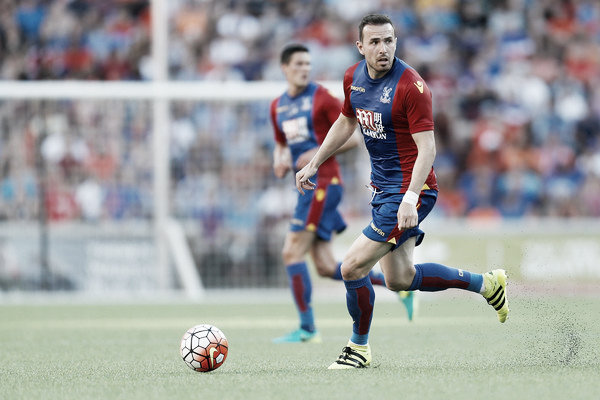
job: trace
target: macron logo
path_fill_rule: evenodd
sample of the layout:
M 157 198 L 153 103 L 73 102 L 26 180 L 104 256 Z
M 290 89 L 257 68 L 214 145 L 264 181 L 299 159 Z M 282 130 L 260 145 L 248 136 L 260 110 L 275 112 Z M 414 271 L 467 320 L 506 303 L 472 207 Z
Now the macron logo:
M 424 86 L 423 82 L 419 80 L 420 81 L 414 82 L 414 84 L 422 95 L 423 91 L 424 93 Z
M 370 225 L 375 232 L 381 236 L 385 236 L 385 233 L 381 229 L 376 227 L 372 221 Z

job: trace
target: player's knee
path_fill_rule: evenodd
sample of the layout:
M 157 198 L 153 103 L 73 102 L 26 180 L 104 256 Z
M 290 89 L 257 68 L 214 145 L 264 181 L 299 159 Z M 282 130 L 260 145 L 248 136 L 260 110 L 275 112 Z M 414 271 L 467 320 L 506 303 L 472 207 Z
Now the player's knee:
M 332 277 L 333 273 L 333 271 L 329 268 L 326 266 L 322 264 L 315 264 L 315 268 L 318 274 L 323 277 Z
M 316 271 L 320 276 L 325 277 L 331 277 L 333 276 L 335 271 L 336 265 L 331 265 L 331 263 L 330 262 L 326 262 L 325 260 L 313 257 L 313 259 Z
M 387 288 L 393 291 L 399 291 L 406 290 L 410 288 L 414 279 L 415 273 L 414 267 L 412 268 L 408 268 L 402 269 L 401 273 L 398 274 L 392 277 L 386 277 L 386 284 Z
M 281 253 L 282 257 L 283 260 L 285 265 L 288 265 L 302 261 L 303 261 L 304 257 L 304 255 L 299 253 L 293 246 L 284 246 Z
M 396 292 L 406 290 L 410 287 L 412 282 L 408 282 L 407 280 L 398 280 L 394 281 L 386 279 L 386 287 L 390 290 Z
M 341 266 L 341 273 L 344 280 L 356 280 L 362 278 L 360 269 L 356 259 L 350 258 L 345 258 Z

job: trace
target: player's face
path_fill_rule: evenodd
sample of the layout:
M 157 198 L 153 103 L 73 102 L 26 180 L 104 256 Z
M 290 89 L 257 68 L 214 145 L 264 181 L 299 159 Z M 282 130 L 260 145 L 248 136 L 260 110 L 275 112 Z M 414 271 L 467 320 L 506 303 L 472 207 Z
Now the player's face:
M 365 58 L 369 74 L 371 78 L 376 79 L 381 77 L 387 73 L 392 67 L 395 54 L 397 40 L 395 36 L 392 24 L 385 24 L 383 25 L 365 25 L 363 29 L 363 37 L 362 41 L 357 41 L 356 45 L 359 51 Z
M 308 85 L 311 68 L 311 63 L 310 54 L 307 52 L 294 52 L 292 55 L 288 64 L 283 64 L 282 67 L 287 80 L 290 86 L 297 88 L 303 88 Z

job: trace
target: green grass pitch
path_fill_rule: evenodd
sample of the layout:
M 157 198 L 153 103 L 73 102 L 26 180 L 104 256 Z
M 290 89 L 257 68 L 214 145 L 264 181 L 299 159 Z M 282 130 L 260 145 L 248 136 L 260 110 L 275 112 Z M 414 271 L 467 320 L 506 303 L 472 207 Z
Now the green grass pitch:
M 506 324 L 499 324 L 492 309 L 482 299 L 448 293 L 433 295 L 422 302 L 416 320 L 408 323 L 401 304 L 391 301 L 377 302 L 370 337 L 374 367 L 365 370 L 327 371 L 327 367 L 336 357 L 349 336 L 351 325 L 343 300 L 315 302 L 315 315 L 324 340 L 322 344 L 273 345 L 269 340 L 296 326 L 295 311 L 291 302 L 209 302 L 204 304 L 76 305 L 0 305 L 0 399 L 365 399 L 597 399 L 600 374 L 600 297 L 513 296 L 511 303 L 511 315 Z M 209 373 L 197 373 L 185 366 L 178 353 L 180 338 L 189 327 L 200 323 L 212 323 L 224 331 L 230 343 L 229 357 L 221 368 Z

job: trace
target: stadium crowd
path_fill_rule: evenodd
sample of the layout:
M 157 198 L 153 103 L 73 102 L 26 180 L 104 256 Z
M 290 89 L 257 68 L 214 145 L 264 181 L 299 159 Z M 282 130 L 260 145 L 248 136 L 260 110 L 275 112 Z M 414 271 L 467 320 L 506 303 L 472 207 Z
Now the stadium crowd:
M 438 147 L 436 169 L 442 188 L 437 212 L 447 216 L 521 217 L 526 216 L 600 217 L 600 3 L 592 0 L 404 0 L 296 0 L 172 0 L 168 2 L 170 23 L 169 68 L 171 80 L 281 80 L 278 55 L 283 45 L 296 40 L 310 46 L 315 79 L 340 80 L 345 69 L 360 58 L 355 46 L 357 20 L 370 10 L 386 13 L 396 22 L 399 56 L 419 71 L 433 91 Z M 98 107 L 89 102 L 56 102 L 53 106 L 3 100 L 0 104 L 0 219 L 31 219 L 37 216 L 38 181 L 35 160 L 36 128 L 41 123 L 35 107 L 43 109 L 45 132 L 41 148 L 51 185 L 46 201 L 55 206 L 49 211 L 52 219 L 146 218 L 151 215 L 151 173 L 150 108 L 145 104 L 115 102 Z M 150 80 L 149 2 L 142 0 L 4 0 L 0 6 L 0 79 L 38 80 L 53 79 Z M 201 219 L 207 231 L 230 220 L 231 226 L 264 223 L 257 219 L 257 200 L 273 203 L 269 187 L 279 188 L 270 170 L 271 137 L 266 102 L 245 106 L 227 106 L 181 103 L 173 106 L 172 150 L 173 206 L 176 216 Z M 344 198 L 349 213 L 366 212 L 362 182 L 354 182 L 353 159 L 347 159 L 347 191 L 358 193 Z

